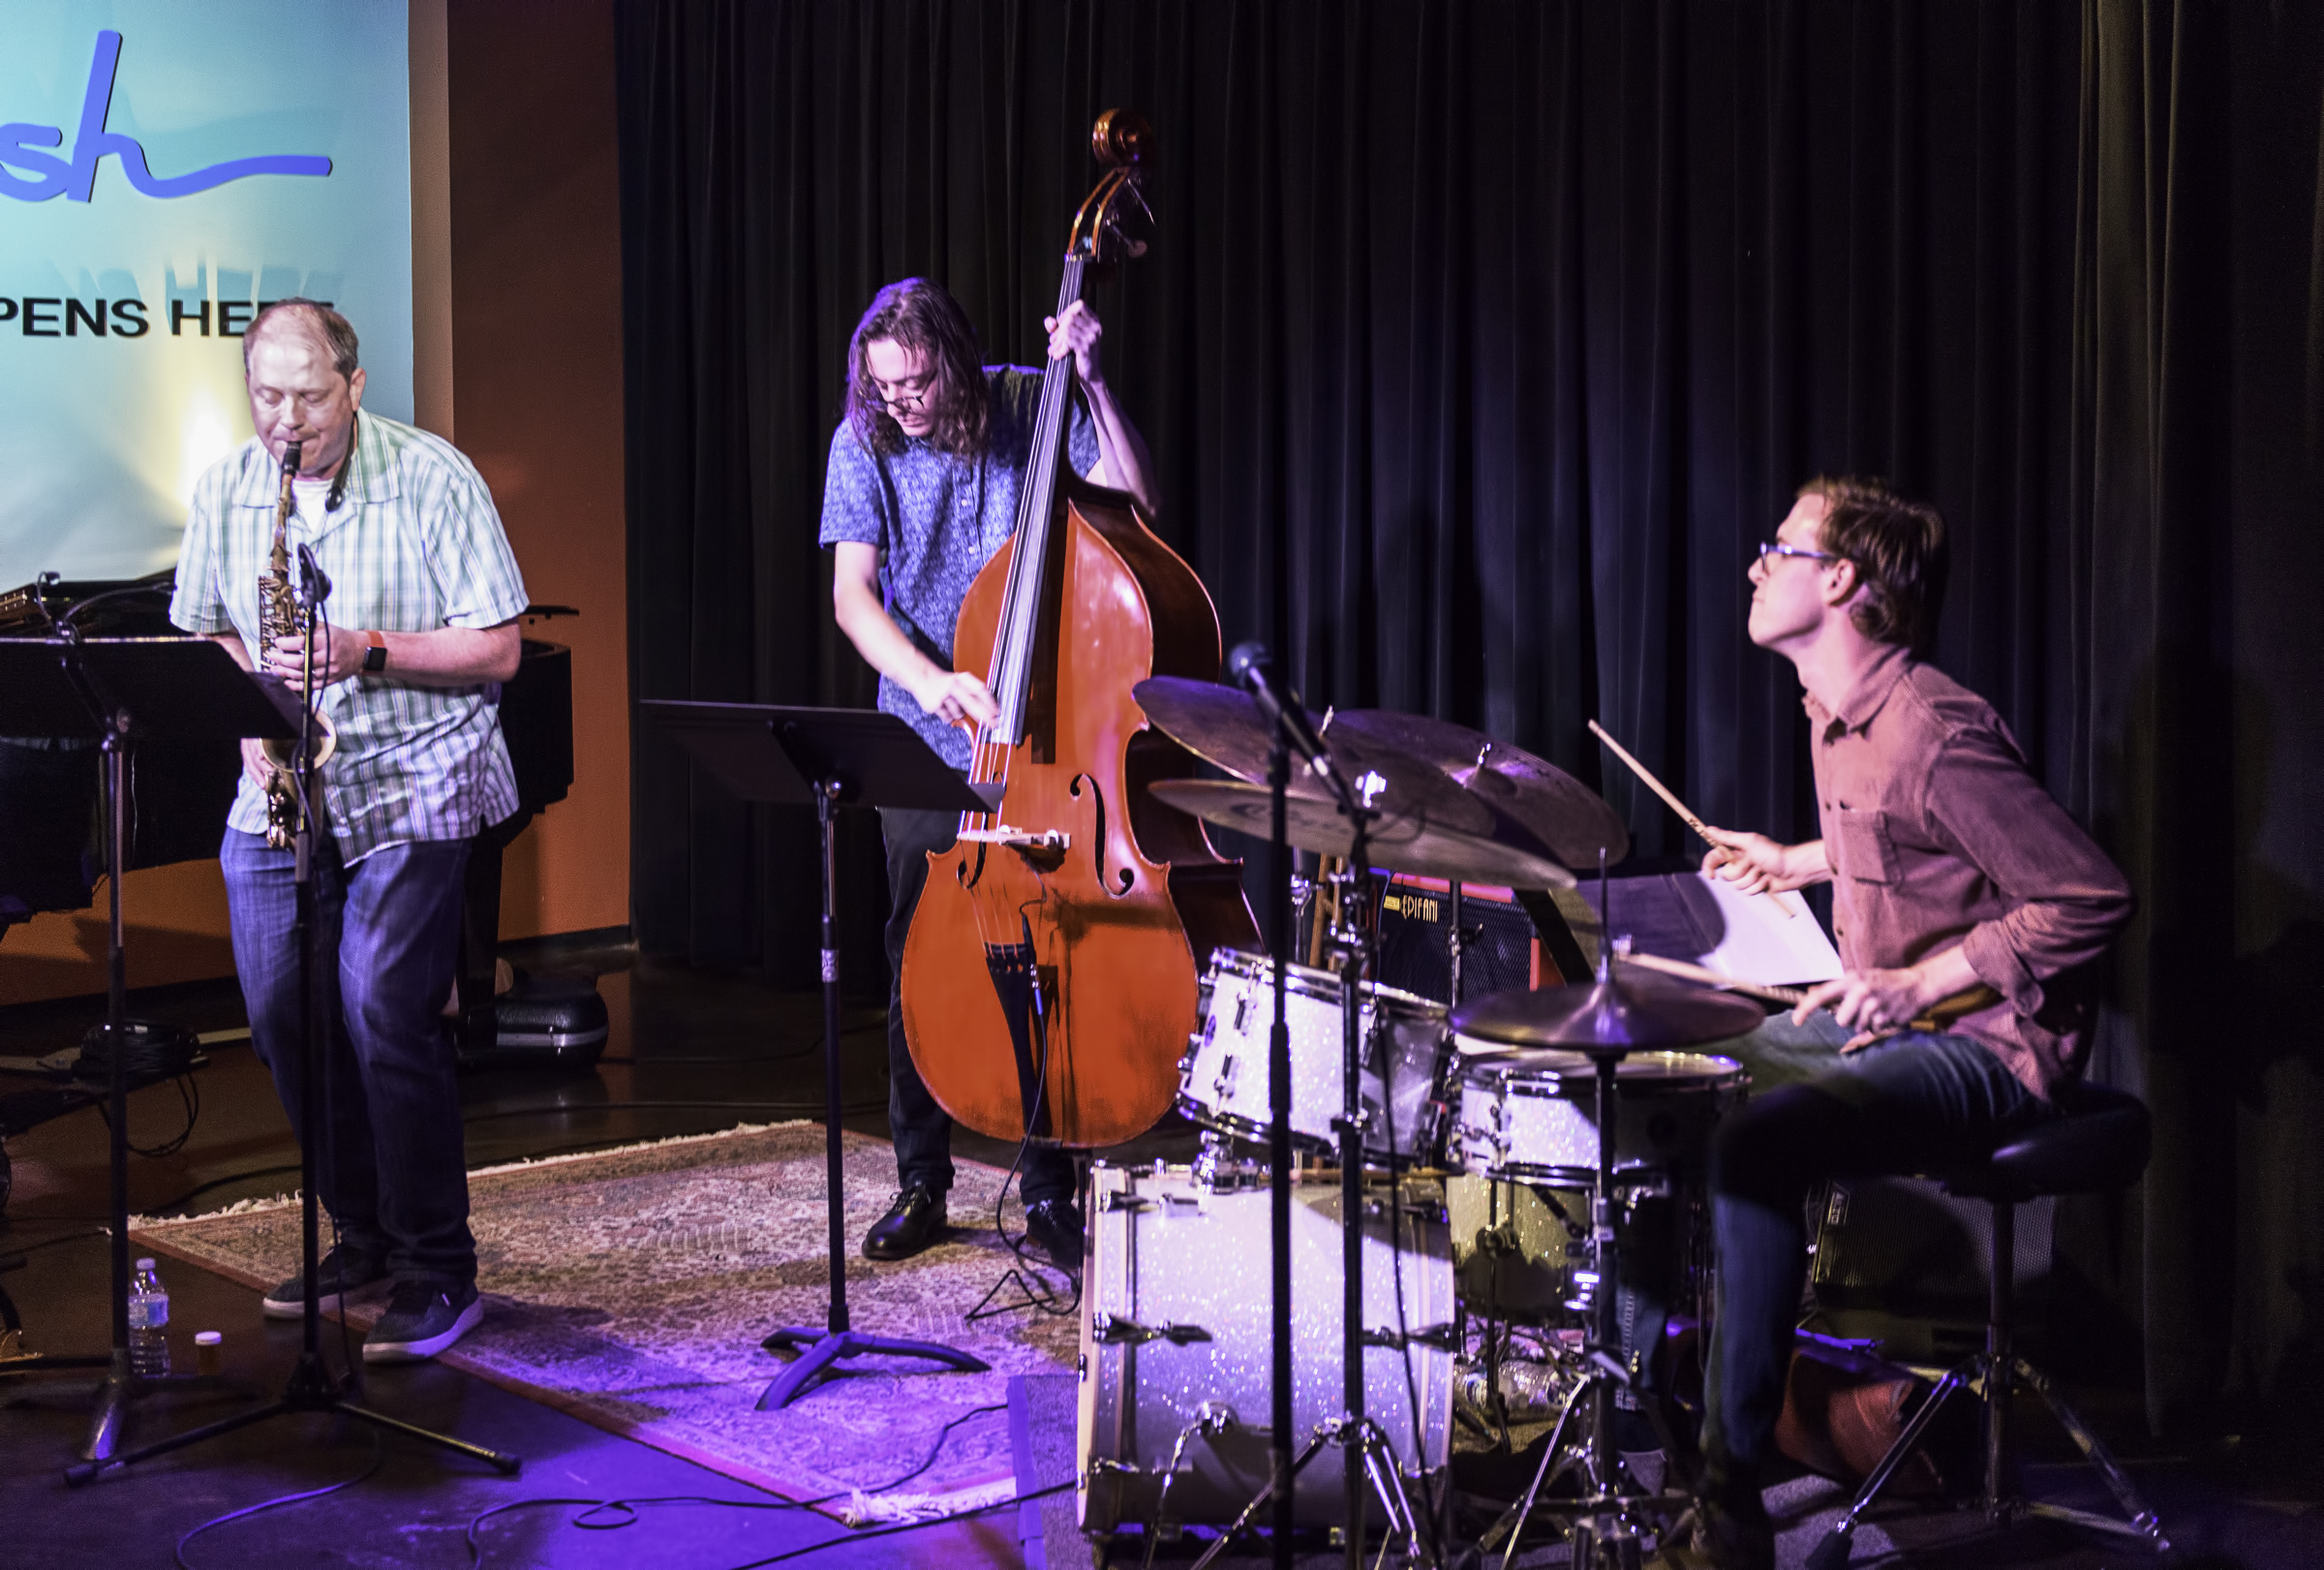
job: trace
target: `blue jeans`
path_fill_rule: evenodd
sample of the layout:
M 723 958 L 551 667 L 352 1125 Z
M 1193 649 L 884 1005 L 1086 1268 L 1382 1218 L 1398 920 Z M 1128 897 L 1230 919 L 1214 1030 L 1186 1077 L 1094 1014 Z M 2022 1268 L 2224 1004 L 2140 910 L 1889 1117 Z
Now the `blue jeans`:
M 957 812 L 881 808 L 880 815 L 889 869 L 891 910 L 885 936 L 892 979 L 889 1018 L 890 1121 L 901 1187 L 924 1185 L 940 1194 L 949 1190 L 955 1177 L 950 1157 L 951 1118 L 925 1086 L 910 1054 L 903 1020 L 901 994 L 902 964 L 909 927 L 928 876 L 927 855 L 949 848 L 956 839 L 960 816 Z M 1027 1204 L 1071 1197 L 1077 1189 L 1076 1165 L 1070 1154 L 1055 1147 L 1034 1146 L 1026 1151 L 1021 1176 L 1023 1197 Z
M 346 868 L 330 834 L 318 836 L 316 981 L 331 1026 L 320 1056 L 323 1126 L 315 1153 L 319 1199 L 336 1220 L 342 1245 L 384 1264 L 396 1278 L 460 1285 L 475 1278 L 455 1049 L 441 1021 L 456 961 L 468 841 L 390 846 Z M 309 1062 L 292 935 L 296 899 L 291 851 L 270 849 L 262 836 L 228 829 L 222 848 L 235 958 L 258 1055 L 268 1067 L 302 1147 L 313 1132 L 302 1125 L 301 1086 Z
M 1815 1184 L 1834 1178 L 1942 1173 L 1976 1161 L 2017 1132 L 2056 1115 L 2049 1104 L 2025 1088 L 1989 1050 L 1965 1036 L 1904 1034 L 1842 1058 L 1837 1048 L 1850 1034 L 1826 1012 L 1796 1028 L 1781 1014 L 1744 1040 L 1714 1049 L 1740 1058 L 1755 1075 L 1751 1101 L 1724 1121 L 1714 1141 L 1711 1179 L 1719 1308 L 1710 1352 L 1704 1443 L 1709 1494 L 1734 1510 L 1756 1512 L 1760 1471 L 1782 1403 L 1805 1277 L 1805 1200 Z

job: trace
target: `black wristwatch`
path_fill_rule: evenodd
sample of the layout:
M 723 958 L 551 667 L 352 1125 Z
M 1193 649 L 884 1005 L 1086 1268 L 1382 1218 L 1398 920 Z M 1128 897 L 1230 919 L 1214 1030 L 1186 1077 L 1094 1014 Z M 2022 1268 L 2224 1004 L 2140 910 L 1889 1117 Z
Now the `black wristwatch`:
M 368 643 L 361 667 L 364 673 L 378 673 L 386 669 L 387 650 L 383 634 L 376 630 L 365 632 Z

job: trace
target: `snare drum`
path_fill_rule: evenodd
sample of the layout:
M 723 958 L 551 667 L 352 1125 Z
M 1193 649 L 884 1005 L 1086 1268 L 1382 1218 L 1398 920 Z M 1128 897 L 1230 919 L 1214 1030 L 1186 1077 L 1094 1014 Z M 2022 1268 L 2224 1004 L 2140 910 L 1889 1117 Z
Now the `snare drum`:
M 1587 1056 L 1562 1053 L 1551 1066 L 1513 1067 L 1487 1062 L 1467 1063 L 1462 1070 L 1452 1140 L 1452 1163 L 1480 1177 L 1537 1180 L 1587 1186 L 1594 1183 L 1599 1160 L 1595 1069 Z M 1617 1080 L 1616 1171 L 1698 1169 L 1707 1159 L 1710 1138 L 1721 1117 L 1743 1099 L 1749 1076 L 1735 1061 L 1716 1056 L 1657 1051 L 1634 1053 L 1619 1062 Z
M 1393 988 L 1366 988 L 1361 1023 L 1367 1045 L 1360 1084 L 1361 1105 L 1368 1118 L 1361 1144 L 1367 1161 L 1392 1165 L 1434 1165 L 1441 1154 L 1446 1086 L 1452 1059 L 1443 1005 Z M 1201 987 L 1200 1025 L 1182 1061 L 1178 1108 L 1199 1124 L 1250 1138 L 1266 1139 L 1271 1123 L 1268 1050 L 1273 1017 L 1272 962 L 1261 956 L 1222 948 L 1214 952 Z M 1338 976 L 1297 965 L 1287 967 L 1286 1006 L 1293 1094 L 1289 1121 L 1295 1146 L 1324 1154 L 1337 1150 L 1332 1124 L 1344 1108 L 1342 986 Z M 1383 1068 L 1391 1093 L 1383 1096 Z

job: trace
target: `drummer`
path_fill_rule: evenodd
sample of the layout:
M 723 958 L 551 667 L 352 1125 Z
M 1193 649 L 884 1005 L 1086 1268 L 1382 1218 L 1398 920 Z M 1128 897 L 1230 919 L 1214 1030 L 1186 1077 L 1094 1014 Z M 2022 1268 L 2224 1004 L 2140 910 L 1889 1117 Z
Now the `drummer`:
M 1783 1396 L 1805 1270 L 1804 1201 L 1813 1184 L 1835 1177 L 1934 1172 L 1983 1156 L 2013 1132 L 2048 1118 L 2087 1062 L 2096 962 L 2131 913 L 2131 894 L 2122 874 L 2034 777 L 2011 732 L 1989 704 L 1924 661 L 1945 578 L 1945 528 L 1937 511 L 1865 479 L 1814 479 L 1751 567 L 1750 638 L 1792 661 L 1804 687 L 1822 838 L 1796 846 L 1717 828 L 1703 867 L 1751 893 L 1833 882 L 1834 928 L 1845 971 L 1744 1044 L 1739 1054 L 1755 1071 L 1755 1098 L 1718 1130 L 1712 1178 L 1720 1309 L 1711 1352 L 1702 1545 L 1722 1570 L 1773 1565 L 1773 1539 L 1759 1476 Z M 1932 1033 L 1910 1025 L 1937 1004 L 1984 986 L 1992 999 Z

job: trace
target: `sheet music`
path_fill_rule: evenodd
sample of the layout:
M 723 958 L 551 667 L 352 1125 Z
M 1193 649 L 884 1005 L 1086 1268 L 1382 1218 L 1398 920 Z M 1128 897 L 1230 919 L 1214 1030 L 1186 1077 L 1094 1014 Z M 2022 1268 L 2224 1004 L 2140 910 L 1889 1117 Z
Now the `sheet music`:
M 1711 949 L 1692 957 L 1696 963 L 1735 979 L 1772 985 L 1795 985 L 1836 978 L 1843 972 L 1840 958 L 1817 918 L 1806 912 L 1787 917 L 1768 897 L 1745 895 L 1725 879 L 1698 872 L 1672 877 L 1674 883 L 1691 882 L 1707 893 L 1717 909 L 1719 921 L 1703 925 L 1722 934 Z M 1688 903 L 1700 906 L 1690 888 Z

